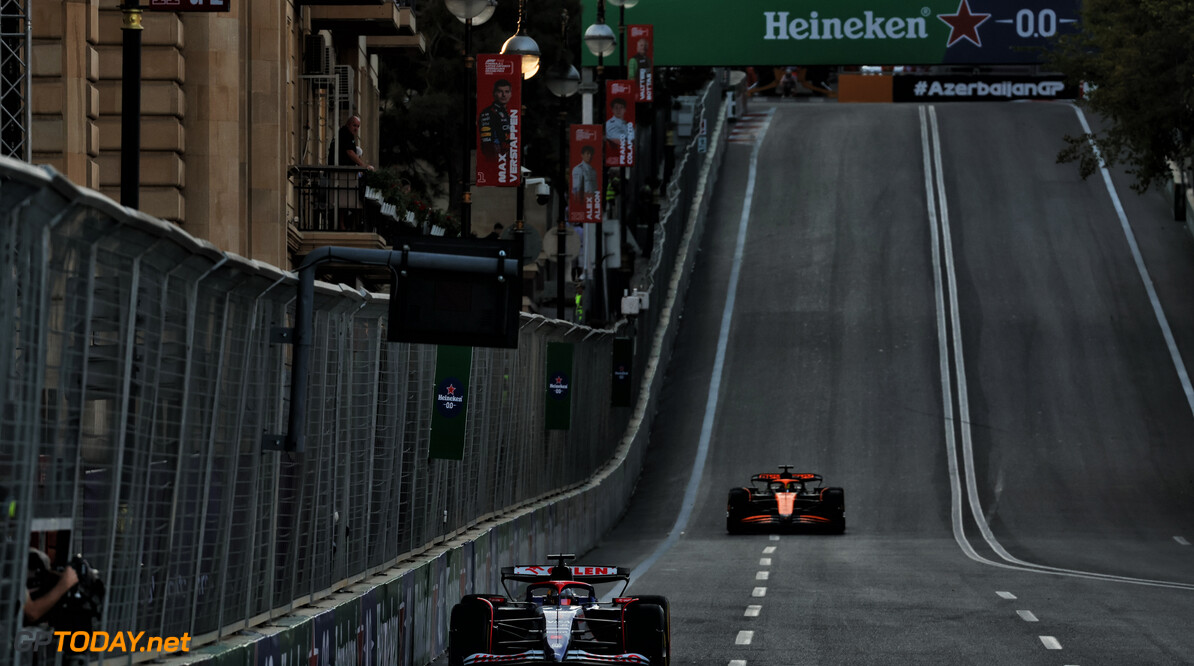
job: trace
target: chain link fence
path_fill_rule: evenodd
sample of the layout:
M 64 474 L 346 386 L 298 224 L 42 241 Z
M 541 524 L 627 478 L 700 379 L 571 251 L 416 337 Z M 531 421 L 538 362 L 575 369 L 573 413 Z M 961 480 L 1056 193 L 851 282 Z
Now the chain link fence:
M 301 454 L 265 451 L 263 437 L 284 431 L 289 405 L 291 347 L 271 340 L 271 328 L 293 325 L 296 274 L 226 253 L 164 222 L 130 211 L 53 173 L 0 157 L 0 490 L 5 525 L 0 566 L 0 662 L 29 663 L 18 642 L 29 536 L 61 565 L 79 552 L 101 573 L 107 588 L 97 629 L 192 637 L 192 649 L 244 628 L 268 622 L 427 550 L 481 522 L 583 483 L 612 459 L 634 410 L 610 406 L 612 347 L 616 336 L 636 339 L 635 377 L 641 377 L 657 330 L 658 307 L 604 332 L 524 313 L 517 349 L 474 348 L 464 458 L 458 462 L 428 458 L 436 347 L 386 342 L 387 296 L 317 282 L 305 449 Z M 699 170 L 701 158 L 691 145 L 676 170 L 677 183 L 656 232 L 656 255 L 634 281 L 650 288 L 654 304 L 665 299 L 671 260 L 689 212 L 680 193 Z M 546 344 L 575 343 L 571 430 L 544 430 Z M 722 91 L 715 81 L 706 91 L 702 112 L 715 121 Z

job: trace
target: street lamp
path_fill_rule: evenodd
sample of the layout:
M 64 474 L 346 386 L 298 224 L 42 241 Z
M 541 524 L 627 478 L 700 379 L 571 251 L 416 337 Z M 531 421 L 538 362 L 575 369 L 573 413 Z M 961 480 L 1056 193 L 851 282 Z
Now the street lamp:
M 522 55 L 521 73 L 524 80 L 532 77 L 539 71 L 540 49 L 534 39 L 527 35 L 523 26 L 523 20 L 525 5 L 525 0 L 520 0 L 518 24 L 515 35 L 506 40 L 499 53 L 506 55 Z
M 471 53 L 471 30 L 473 26 L 483 24 L 492 17 L 496 8 L 497 0 L 444 0 L 446 8 L 458 19 L 464 23 L 464 42 L 465 74 L 463 83 L 464 105 L 463 131 L 461 139 L 462 146 L 461 167 L 461 238 L 468 238 L 471 233 L 471 177 L 470 170 L 471 140 L 474 135 L 473 84 L 474 59 Z
M 558 171 L 555 189 L 557 197 L 557 319 L 565 319 L 565 291 L 564 286 L 566 243 L 567 232 L 564 213 L 570 191 L 567 185 L 567 121 L 568 117 L 565 100 L 578 92 L 581 79 L 578 70 L 569 63 L 562 61 L 555 66 L 547 73 L 546 84 L 550 92 L 559 98 L 559 119 L 560 125 L 558 155 Z M 568 13 L 564 9 L 561 20 L 565 46 L 567 46 L 566 31 Z

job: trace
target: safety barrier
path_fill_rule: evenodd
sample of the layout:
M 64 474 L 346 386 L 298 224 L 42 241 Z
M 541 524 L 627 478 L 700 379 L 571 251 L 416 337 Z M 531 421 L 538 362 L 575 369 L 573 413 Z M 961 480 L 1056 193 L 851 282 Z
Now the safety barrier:
M 720 154 L 720 138 L 702 155 L 690 144 L 677 169 L 646 273 L 633 279 L 650 290 L 652 306 L 633 321 L 602 331 L 523 314 L 517 350 L 474 348 L 463 461 L 428 458 L 436 347 L 385 343 L 387 296 L 318 282 L 304 453 L 263 451 L 263 436 L 283 431 L 288 409 L 290 347 L 271 339 L 270 330 L 292 322 L 296 275 L 223 252 L 167 223 L 135 213 L 44 170 L 0 159 L 0 396 L 0 491 L 5 503 L 5 541 L 0 546 L 0 655 L 29 663 L 17 641 L 28 533 L 64 554 L 80 552 L 100 571 L 108 587 L 97 629 L 191 637 L 191 651 L 170 658 L 171 662 L 282 664 L 303 659 L 334 663 L 426 664 L 446 647 L 448 609 L 462 593 L 496 587 L 496 568 L 513 560 L 540 559 L 551 549 L 585 550 L 616 522 L 637 480 L 675 318 L 695 248 L 690 248 Z M 544 430 L 546 344 L 574 342 L 572 429 Z M 609 407 L 611 346 L 616 336 L 635 338 L 634 377 L 642 379 L 634 409 Z M 706 90 L 701 111 L 719 138 L 721 87 L 715 82 Z M 142 661 L 152 654 L 93 653 L 104 662 Z

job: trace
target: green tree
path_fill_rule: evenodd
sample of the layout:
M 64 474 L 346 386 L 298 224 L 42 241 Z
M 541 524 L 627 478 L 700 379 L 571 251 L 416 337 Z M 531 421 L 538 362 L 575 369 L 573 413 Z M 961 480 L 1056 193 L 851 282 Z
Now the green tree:
M 1079 32 L 1062 38 L 1049 58 L 1050 65 L 1076 83 L 1086 83 L 1086 91 L 1081 104 L 1105 120 L 1107 128 L 1080 136 L 1065 136 L 1067 146 L 1058 154 L 1058 162 L 1076 162 L 1084 179 L 1100 167 L 1099 155 L 1107 165 L 1122 165 L 1135 177 L 1134 190 L 1141 192 L 1170 178 L 1170 161 L 1188 168 L 1194 149 L 1194 4 L 1191 0 L 1084 0 Z M 1092 143 L 1099 149 L 1096 156 Z

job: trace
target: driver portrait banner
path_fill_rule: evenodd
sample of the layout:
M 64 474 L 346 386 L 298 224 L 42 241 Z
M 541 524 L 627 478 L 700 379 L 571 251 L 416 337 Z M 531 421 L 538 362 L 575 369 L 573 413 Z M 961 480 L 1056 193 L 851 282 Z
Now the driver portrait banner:
M 637 83 L 636 102 L 651 102 L 655 99 L 653 95 L 654 87 L 653 71 L 654 53 L 654 38 L 652 25 L 627 25 L 626 29 L 628 37 L 628 48 L 632 50 L 627 65 L 628 69 L 627 77 Z
M 477 120 L 476 185 L 480 187 L 495 186 L 514 187 L 520 182 L 521 98 L 521 56 L 505 55 L 478 55 L 477 60 Z
M 473 347 L 440 345 L 437 349 L 433 391 L 429 454 L 428 458 L 462 460 L 465 436 L 465 424 L 467 417 L 468 393 Z
M 569 192 L 568 221 L 574 223 L 602 223 L 602 207 L 601 194 L 603 187 L 602 148 L 602 126 L 591 124 L 574 124 L 569 127 Z
M 636 83 L 631 80 L 608 80 L 606 84 L 606 100 L 604 133 L 605 141 L 605 166 L 634 166 L 635 126 L 635 113 Z

